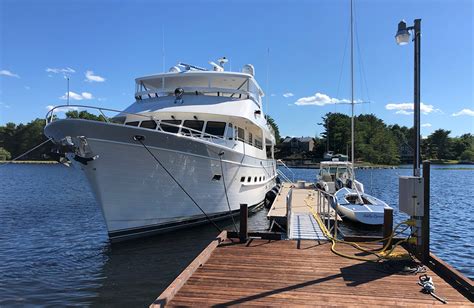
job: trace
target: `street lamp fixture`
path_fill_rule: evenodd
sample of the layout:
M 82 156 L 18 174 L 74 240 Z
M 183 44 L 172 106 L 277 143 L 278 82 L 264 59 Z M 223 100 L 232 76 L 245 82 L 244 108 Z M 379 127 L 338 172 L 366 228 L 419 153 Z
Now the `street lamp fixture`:
M 403 20 L 399 22 L 398 26 L 398 30 L 395 37 L 398 45 L 404 45 L 408 44 L 410 36 L 409 30 L 406 25 L 406 22 Z
M 413 31 L 414 51 L 414 131 L 415 129 L 414 143 L 413 176 L 420 176 L 420 163 L 421 159 L 420 148 L 420 74 L 421 34 L 421 19 L 414 19 L 414 26 L 407 27 L 405 21 L 399 21 L 398 28 L 395 38 L 398 45 L 405 45 L 409 43 L 410 35 L 410 31 Z

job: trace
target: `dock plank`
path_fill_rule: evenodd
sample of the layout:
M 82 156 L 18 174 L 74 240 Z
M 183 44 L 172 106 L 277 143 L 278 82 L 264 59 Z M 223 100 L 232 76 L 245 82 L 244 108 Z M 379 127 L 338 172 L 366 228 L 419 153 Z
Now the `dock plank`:
M 399 306 L 422 307 L 442 304 L 431 296 L 420 292 L 417 275 L 402 275 L 387 268 L 384 262 L 375 263 L 344 258 L 332 254 L 329 242 L 304 240 L 299 241 L 251 239 L 248 243 L 236 244 L 225 242 L 219 245 L 212 253 L 207 262 L 196 270 L 167 305 L 171 306 L 220 305 L 226 306 L 235 305 L 280 305 L 305 306 L 309 305 L 332 306 Z M 449 304 L 460 306 L 471 306 L 470 302 L 441 278 L 428 269 L 427 274 L 433 278 L 437 294 L 446 298 Z M 342 245 L 337 249 L 346 254 L 353 254 L 357 252 L 352 246 Z M 370 244 L 375 248 L 380 246 Z

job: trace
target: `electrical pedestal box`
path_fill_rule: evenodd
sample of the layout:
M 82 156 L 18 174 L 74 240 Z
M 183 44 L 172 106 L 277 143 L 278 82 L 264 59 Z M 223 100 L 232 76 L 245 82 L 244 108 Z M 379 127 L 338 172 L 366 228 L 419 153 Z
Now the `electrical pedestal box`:
M 422 177 L 408 176 L 400 176 L 399 179 L 399 207 L 400 211 L 405 213 L 411 216 L 424 216 L 424 180 Z

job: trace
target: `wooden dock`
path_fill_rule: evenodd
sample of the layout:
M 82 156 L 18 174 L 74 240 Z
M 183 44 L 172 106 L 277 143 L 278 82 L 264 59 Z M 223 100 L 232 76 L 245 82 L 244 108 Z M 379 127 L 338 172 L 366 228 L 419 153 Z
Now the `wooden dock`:
M 321 208 L 319 204 L 320 200 L 317 198 L 313 187 L 305 183 L 302 188 L 295 187 L 293 183 L 284 182 L 269 211 L 267 217 L 271 222 L 275 221 L 279 226 L 287 227 L 288 211 L 288 202 L 291 202 L 291 209 L 292 217 L 290 218 L 294 229 L 289 232 L 294 231 L 295 236 L 299 230 L 307 234 L 313 233 L 315 235 L 320 232 L 320 230 L 313 218 L 310 208 L 311 207 L 317 211 Z M 332 208 L 328 207 L 325 209 L 329 211 L 329 215 L 325 219 L 333 221 L 337 218 L 338 222 L 342 220 Z M 310 236 L 305 239 L 317 239 Z M 287 199 L 291 189 L 290 200 Z M 294 238 L 293 234 L 289 234 L 290 238 Z M 318 235 L 322 236 L 322 232 Z M 304 236 L 299 238 L 304 239 Z
M 431 277 L 435 286 L 435 294 L 455 306 L 474 307 L 474 283 L 429 251 L 429 198 L 424 199 L 425 214 L 422 221 L 421 236 L 410 243 L 408 238 L 402 238 L 405 246 L 395 246 L 391 259 L 379 259 L 374 255 L 338 240 L 337 225 L 339 218 L 328 203 L 327 193 L 315 190 L 305 185 L 284 183 L 269 212 L 268 218 L 283 225 L 281 232 L 247 232 L 247 206 L 241 203 L 240 232 L 222 232 L 175 280 L 153 303 L 151 307 L 176 306 L 229 306 L 234 305 L 283 306 L 349 306 L 353 307 L 412 306 L 423 307 L 444 304 L 431 294 L 422 292 L 422 288 L 419 284 L 420 278 L 425 274 Z M 391 248 L 389 239 L 393 234 L 393 209 L 385 209 L 383 238 L 377 237 L 374 242 L 364 244 L 370 250 L 379 250 L 384 242 Z M 429 196 L 429 165 L 423 168 L 425 178 L 425 196 Z M 352 241 L 356 240 L 360 242 L 374 239 L 352 237 Z M 401 254 L 409 256 L 408 260 L 395 259 Z M 332 252 L 333 245 L 337 246 L 337 254 Z M 327 236 L 323 238 L 321 227 Z
M 297 305 L 372 307 L 379 306 L 429 306 L 443 304 L 430 295 L 420 292 L 421 288 L 418 284 L 418 274 L 401 274 L 402 266 L 401 261 L 370 262 L 338 257 L 330 251 L 330 241 L 304 241 L 249 239 L 246 243 L 230 242 L 225 231 L 218 236 L 157 299 L 151 307 L 175 306 L 254 305 L 264 306 Z M 449 304 L 459 306 L 473 306 L 470 301 L 434 272 L 428 269 L 426 274 L 432 277 L 436 288 L 436 294 L 446 299 Z M 361 255 L 352 246 L 340 244 L 337 249 L 344 253 Z M 374 248 L 381 246 L 373 244 Z

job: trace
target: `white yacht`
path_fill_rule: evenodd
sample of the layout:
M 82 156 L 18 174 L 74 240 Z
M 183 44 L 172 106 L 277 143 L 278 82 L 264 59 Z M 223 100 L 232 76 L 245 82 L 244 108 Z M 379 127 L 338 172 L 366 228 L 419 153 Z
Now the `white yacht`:
M 262 102 L 263 92 L 254 78 L 254 69 L 252 65 L 245 65 L 241 72 L 228 72 L 223 69 L 224 60 L 218 64 L 212 63 L 214 70 L 206 70 L 192 65 L 181 63 L 171 68 L 169 72 L 136 78 L 135 102 L 123 111 L 87 106 L 57 106 L 48 113 L 44 133 L 58 146 L 57 154 L 64 157 L 84 171 L 103 213 L 111 241 L 117 241 L 178 228 L 224 218 L 237 213 L 241 204 L 247 204 L 250 210 L 261 205 L 267 192 L 276 185 L 276 163 L 273 156 L 275 141 L 274 133 L 263 113 Z M 65 108 L 96 110 L 101 116 L 102 121 L 73 118 L 58 119 L 57 113 L 64 112 Z M 110 119 L 105 116 L 105 112 L 117 112 Z

